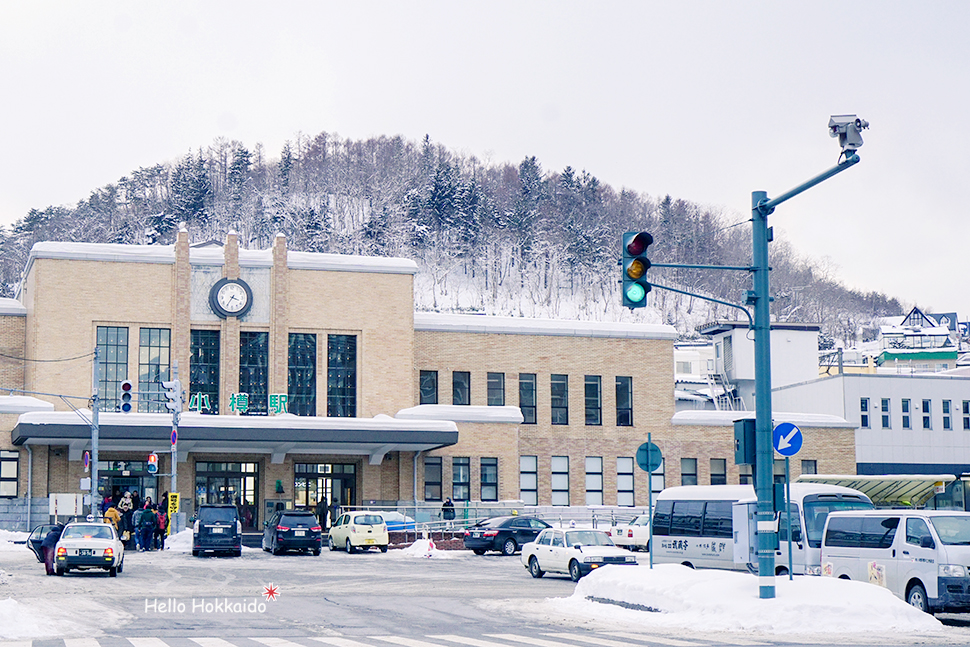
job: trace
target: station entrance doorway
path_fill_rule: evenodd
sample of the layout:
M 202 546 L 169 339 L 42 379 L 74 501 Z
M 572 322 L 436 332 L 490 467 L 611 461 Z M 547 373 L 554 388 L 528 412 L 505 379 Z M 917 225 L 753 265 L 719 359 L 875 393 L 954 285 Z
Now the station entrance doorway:
M 258 462 L 221 462 L 197 461 L 195 467 L 195 507 L 207 503 L 231 503 L 237 507 L 244 532 L 252 531 L 259 526 L 258 511 Z
M 294 508 L 306 509 L 314 512 L 321 516 L 321 525 L 328 529 L 333 523 L 334 502 L 342 509 L 355 507 L 357 503 L 356 494 L 356 464 L 306 463 L 296 463 L 294 467 Z M 322 501 L 324 507 L 319 507 Z

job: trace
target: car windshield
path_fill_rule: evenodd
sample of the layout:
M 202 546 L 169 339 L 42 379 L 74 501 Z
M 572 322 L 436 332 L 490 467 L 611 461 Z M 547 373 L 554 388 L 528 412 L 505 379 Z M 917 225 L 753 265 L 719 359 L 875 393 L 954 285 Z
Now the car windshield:
M 565 533 L 566 541 L 566 545 L 571 547 L 577 544 L 584 546 L 610 546 L 614 545 L 608 536 L 603 532 L 590 530 L 580 530 L 578 531 L 569 531 Z
M 282 516 L 279 523 L 285 526 L 311 526 L 316 524 L 316 518 L 314 515 L 306 514 L 288 514 Z
M 631 525 L 640 526 L 649 526 L 650 517 L 647 515 L 641 515 L 634 520 Z
M 931 517 L 930 520 L 942 542 L 947 545 L 970 545 L 970 516 L 961 516 L 949 516 Z
M 356 525 L 380 525 L 384 523 L 384 519 L 379 515 L 359 515 L 354 518 L 352 523 Z
M 236 522 L 238 517 L 235 507 L 219 507 L 217 508 L 202 508 L 199 513 L 199 519 L 204 523 L 232 523 Z
M 498 517 L 484 520 L 475 525 L 481 527 L 499 527 L 506 523 L 510 519 L 506 517 Z
M 61 539 L 93 538 L 102 539 L 112 539 L 112 534 L 109 527 L 101 525 L 79 525 L 75 526 L 69 526 L 62 532 Z
M 828 501 L 804 501 L 805 528 L 809 546 L 820 549 L 822 534 L 828 514 L 832 512 L 847 510 L 873 509 L 873 504 L 860 500 L 840 500 Z

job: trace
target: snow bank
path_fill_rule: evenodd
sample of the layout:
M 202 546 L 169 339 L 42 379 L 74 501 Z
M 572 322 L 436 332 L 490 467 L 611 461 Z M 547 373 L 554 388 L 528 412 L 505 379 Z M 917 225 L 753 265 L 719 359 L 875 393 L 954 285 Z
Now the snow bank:
M 0 530 L 0 552 L 9 551 L 14 552 L 28 550 L 24 543 L 16 544 L 15 541 L 25 542 L 30 533 Z
M 165 550 L 177 552 L 189 552 L 192 550 L 193 536 L 193 531 L 190 527 L 166 538 L 165 545 Z
M 461 557 L 467 551 L 446 551 L 437 549 L 433 541 L 429 539 L 419 539 L 404 549 L 388 551 L 387 555 L 395 557 L 414 558 L 451 559 Z
M 0 638 L 7 639 L 41 638 L 50 636 L 50 624 L 48 619 L 40 613 L 35 606 L 23 604 L 11 598 L 0 599 Z
M 944 626 L 931 615 L 923 613 L 896 597 L 887 589 L 867 583 L 823 577 L 776 578 L 776 598 L 760 600 L 757 579 L 749 574 L 730 571 L 698 570 L 675 564 L 661 564 L 651 569 L 646 565 L 597 569 L 580 581 L 571 597 L 551 601 L 560 611 L 595 618 L 615 617 L 641 626 L 736 632 L 760 632 L 772 634 L 819 634 L 876 632 L 909 633 L 941 632 Z

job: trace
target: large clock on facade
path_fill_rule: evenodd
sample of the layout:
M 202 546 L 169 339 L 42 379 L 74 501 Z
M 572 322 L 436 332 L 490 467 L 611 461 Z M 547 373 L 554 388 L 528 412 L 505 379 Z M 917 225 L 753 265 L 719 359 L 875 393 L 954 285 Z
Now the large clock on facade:
M 231 279 L 223 278 L 216 282 L 210 290 L 209 300 L 211 309 L 221 318 L 234 317 L 240 317 L 246 314 L 252 306 L 253 297 L 251 288 L 246 282 L 240 279 Z

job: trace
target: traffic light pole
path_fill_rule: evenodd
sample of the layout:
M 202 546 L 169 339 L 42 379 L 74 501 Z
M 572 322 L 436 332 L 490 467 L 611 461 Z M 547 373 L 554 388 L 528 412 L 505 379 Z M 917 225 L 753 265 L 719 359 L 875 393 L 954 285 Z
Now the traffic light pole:
M 99 347 L 94 348 L 92 382 L 92 412 L 91 429 L 92 441 L 91 464 L 91 483 L 90 488 L 91 514 L 95 520 L 99 520 L 100 516 L 98 496 L 99 476 L 98 466 L 99 462 L 99 385 Z

